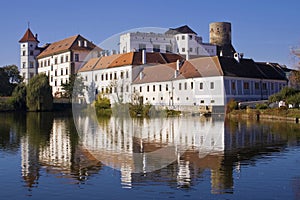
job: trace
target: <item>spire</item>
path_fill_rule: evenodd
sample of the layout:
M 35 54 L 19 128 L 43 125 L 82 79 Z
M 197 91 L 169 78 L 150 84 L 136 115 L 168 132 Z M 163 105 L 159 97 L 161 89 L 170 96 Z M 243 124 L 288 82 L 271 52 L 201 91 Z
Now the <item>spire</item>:
M 34 36 L 29 27 L 29 23 L 28 25 L 28 28 L 24 35 L 19 41 L 19 43 L 25 42 L 29 42 L 30 41 L 39 43 L 39 42 L 35 36 Z

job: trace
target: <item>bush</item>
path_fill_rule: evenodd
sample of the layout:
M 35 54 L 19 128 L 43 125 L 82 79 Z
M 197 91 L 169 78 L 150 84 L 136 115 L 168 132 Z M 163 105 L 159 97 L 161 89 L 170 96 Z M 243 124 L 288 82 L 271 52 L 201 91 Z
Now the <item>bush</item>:
M 268 105 L 266 104 L 256 104 L 256 109 L 261 109 L 259 110 L 266 109 L 268 108 Z
M 111 116 L 112 112 L 110 100 L 109 98 L 105 97 L 102 95 L 98 95 L 96 102 L 95 100 L 95 105 L 97 116 L 107 116 L 105 117 Z
M 233 111 L 234 110 L 238 109 L 238 104 L 234 99 L 230 99 L 226 106 L 226 112 L 229 113 Z

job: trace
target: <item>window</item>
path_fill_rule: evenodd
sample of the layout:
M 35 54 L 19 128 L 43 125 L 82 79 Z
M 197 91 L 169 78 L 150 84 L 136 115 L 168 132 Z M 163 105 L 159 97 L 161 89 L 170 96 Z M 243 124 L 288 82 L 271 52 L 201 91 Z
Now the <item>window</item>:
M 66 62 L 70 61 L 69 60 L 68 54 L 67 56 L 66 54 L 65 61 Z
M 257 91 L 260 87 L 259 88 L 259 83 L 257 82 L 255 82 L 255 88 Z
M 163 97 L 161 97 L 161 100 L 163 100 Z
M 153 102 L 155 99 L 155 97 L 153 97 Z
M 55 70 L 55 76 L 57 76 L 57 70 Z
M 271 83 L 271 90 L 274 90 L 274 83 Z
M 117 79 L 117 74 L 118 73 L 114 72 L 114 79 Z
M 153 45 L 153 52 L 160 52 L 160 45 Z
M 22 56 L 25 56 L 26 55 L 26 51 L 22 51 Z
M 120 74 L 120 78 L 123 79 L 124 73 L 122 71 Z
M 108 80 L 108 74 L 106 72 L 105 76 L 105 80 Z
M 75 62 L 79 62 L 79 54 L 75 54 Z
M 155 85 L 153 85 L 153 92 L 155 92 Z
M 84 40 L 84 47 L 87 47 L 87 42 L 88 41 Z
M 101 81 L 105 80 L 104 79 L 104 74 L 101 74 Z
M 172 52 L 172 49 L 171 45 L 166 45 L 166 50 L 167 54 L 168 52 Z
M 63 75 L 63 69 L 61 69 L 61 75 Z
M 249 90 L 249 82 L 244 82 L 243 86 L 244 84 L 244 89 L 247 90 Z
M 191 35 L 189 35 L 189 39 L 192 40 L 193 38 L 193 36 Z
M 191 89 L 193 89 L 193 82 L 191 82 Z
M 182 40 L 185 40 L 185 36 L 183 34 L 182 36 Z
M 203 82 L 200 82 L 200 90 L 203 90 Z
M 114 93 L 117 93 L 117 87 L 114 87 Z
M 30 52 L 30 56 L 33 56 L 33 51 L 31 50 Z
M 211 100 L 211 103 L 215 103 L 215 100 Z
M 185 82 L 184 85 L 184 90 L 187 90 L 187 82 Z
M 181 99 L 178 97 L 177 100 L 178 101 Z
M 149 92 L 149 85 L 147 85 L 147 92 Z
M 146 50 L 146 44 L 139 44 L 139 51 Z
M 127 70 L 126 73 L 126 78 L 129 78 L 129 74 Z
M 168 91 L 168 84 L 166 84 L 166 91 Z
M 99 76 L 95 75 L 95 81 L 97 81 L 98 77 Z
M 55 79 L 54 85 L 57 86 L 57 81 Z
M 214 89 L 214 82 L 210 82 L 210 89 Z
M 129 92 L 129 87 L 130 86 L 126 85 L 126 92 Z
M 193 49 L 191 48 L 189 48 L 189 52 L 193 52 Z
M 110 73 L 110 80 L 112 80 L 112 73 Z
M 262 85 L 262 89 L 265 90 L 267 89 L 267 83 L 263 83 Z
M 186 100 L 189 100 L 188 96 L 187 98 L 186 96 Z
M 185 52 L 185 48 L 182 48 L 182 52 Z
M 48 66 L 50 66 L 50 59 L 48 59 Z
M 142 92 L 142 87 L 140 85 L 139 91 Z
M 236 89 L 236 86 L 235 82 L 231 82 L 231 89 L 234 90 Z
M 200 100 L 200 103 L 203 104 L 204 104 L 204 100 Z
M 124 91 L 124 89 L 122 85 L 120 88 L 120 92 L 123 93 Z
M 44 60 L 44 66 L 47 66 L 47 62 L 48 61 Z
M 66 70 L 65 74 L 68 75 L 68 68 L 66 68 L 66 69 L 65 72 Z
M 34 68 L 34 62 L 31 61 L 30 64 L 30 68 Z
M 26 62 L 22 62 L 22 68 L 25 68 L 26 66 Z
M 57 56 L 54 61 L 54 64 L 57 64 Z
M 179 40 L 179 36 L 177 36 L 177 40 Z
M 163 86 L 159 85 L 159 91 L 162 91 L 162 87 Z
M 181 86 L 182 87 L 180 82 L 179 85 L 179 90 L 181 90 Z
M 53 71 L 53 65 L 51 65 L 51 71 Z

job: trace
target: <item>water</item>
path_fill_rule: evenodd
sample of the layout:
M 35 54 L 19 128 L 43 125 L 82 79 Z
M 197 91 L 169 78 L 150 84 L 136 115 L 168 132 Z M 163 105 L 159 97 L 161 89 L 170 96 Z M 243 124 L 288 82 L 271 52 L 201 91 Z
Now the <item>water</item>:
M 300 124 L 289 124 L 282 122 L 260 122 L 224 120 L 222 116 L 215 116 L 211 118 L 193 117 L 157 118 L 140 120 L 127 118 L 93 118 L 83 115 L 74 117 L 69 113 L 0 113 L 0 199 L 151 199 L 300 199 Z

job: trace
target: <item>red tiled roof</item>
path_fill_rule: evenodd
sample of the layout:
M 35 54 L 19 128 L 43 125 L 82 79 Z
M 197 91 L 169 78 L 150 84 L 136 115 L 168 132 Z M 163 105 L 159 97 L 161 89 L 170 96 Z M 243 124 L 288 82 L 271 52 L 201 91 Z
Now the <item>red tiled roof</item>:
M 68 51 L 69 50 L 78 50 L 89 51 L 93 50 L 96 46 L 91 42 L 87 40 L 80 35 L 76 35 L 53 43 L 48 46 L 42 53 L 38 55 L 37 59 L 41 58 L 56 54 L 57 54 Z M 78 44 L 78 40 L 81 40 L 82 43 L 80 47 Z M 87 41 L 87 45 L 85 48 L 84 45 L 84 41 Z
M 39 43 L 39 42 L 35 36 L 33 34 L 29 28 L 28 28 L 24 35 L 23 36 L 19 41 L 19 43 L 27 42 L 32 41 L 30 42 L 35 42 Z

